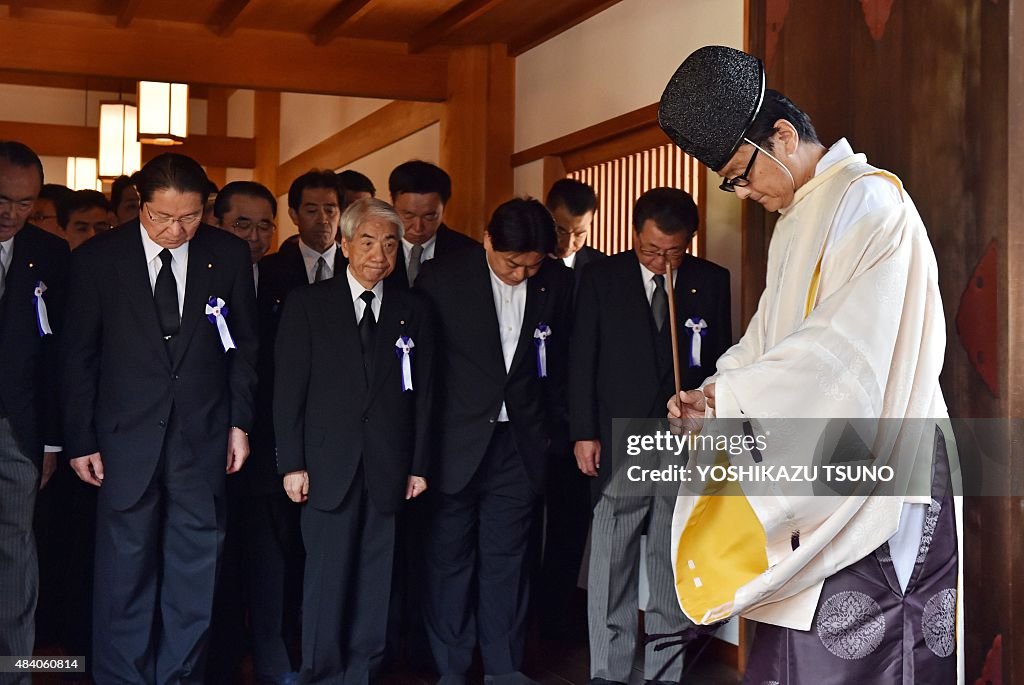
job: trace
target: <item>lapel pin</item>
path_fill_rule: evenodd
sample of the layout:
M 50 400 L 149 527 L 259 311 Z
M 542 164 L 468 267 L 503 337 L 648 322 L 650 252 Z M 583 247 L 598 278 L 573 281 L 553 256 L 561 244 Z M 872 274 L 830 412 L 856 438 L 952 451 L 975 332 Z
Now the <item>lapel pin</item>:
M 540 292 L 546 292 L 546 288 L 542 286 L 540 289 Z
M 208 269 L 212 269 L 213 268 L 213 264 L 212 263 L 208 263 Z
M 405 325 L 405 320 L 400 320 L 400 325 Z
M 690 290 L 692 294 L 696 294 L 698 289 L 694 288 Z
M 34 264 L 33 262 L 29 262 L 28 265 L 29 268 L 34 268 Z

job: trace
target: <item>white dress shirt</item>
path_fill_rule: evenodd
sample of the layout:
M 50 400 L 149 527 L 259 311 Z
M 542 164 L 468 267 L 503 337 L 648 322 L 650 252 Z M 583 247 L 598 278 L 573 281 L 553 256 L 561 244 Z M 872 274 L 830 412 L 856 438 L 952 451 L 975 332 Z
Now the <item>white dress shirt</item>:
M 488 264 L 495 307 L 498 321 L 503 357 L 506 373 L 510 370 L 510 366 L 515 355 L 524 318 L 527 293 L 527 285 L 528 279 L 514 286 L 506 284 L 498 278 Z M 509 419 L 505 405 L 503 401 L 497 421 L 506 423 Z
M 640 267 L 647 299 L 649 306 L 651 302 L 655 288 L 655 283 L 653 278 L 656 274 L 649 269 L 641 262 Z M 678 269 L 672 269 L 672 285 L 676 283 L 678 275 Z M 665 284 L 666 294 L 667 295 L 671 286 L 666 280 Z M 666 274 L 662 273 L 660 275 L 664 276 Z
M 323 273 L 323 280 L 331 279 L 334 275 L 334 265 L 336 256 L 336 252 L 338 248 L 336 243 L 332 243 L 330 247 L 323 253 L 318 253 L 299 239 L 299 247 L 305 266 L 308 283 L 313 284 L 315 277 L 317 260 L 322 256 L 325 261 L 325 265 Z
M 189 244 L 187 241 L 181 245 L 172 249 L 168 248 L 171 254 L 171 269 L 176 281 L 178 300 L 179 315 L 181 317 L 186 287 L 186 279 L 188 260 L 188 250 Z M 140 226 L 140 230 L 148 268 L 151 290 L 155 292 L 155 285 L 157 277 L 162 267 L 162 262 L 158 255 L 165 249 L 153 241 L 144 228 Z
M 362 319 L 366 304 L 361 298 L 362 293 L 367 290 L 354 276 L 351 271 L 351 268 L 347 268 L 346 273 L 353 301 L 357 326 Z M 372 310 L 374 315 L 374 319 L 379 322 L 382 303 L 383 289 L 383 280 L 376 282 L 372 290 L 375 296 L 372 302 Z
M 252 264 L 252 270 L 254 282 L 254 286 L 258 294 L 259 278 L 259 268 L 258 264 Z
M 423 250 L 421 254 L 421 264 L 435 257 L 435 248 L 437 235 L 435 234 L 430 239 L 422 244 Z M 413 244 L 409 242 L 403 237 L 401 241 L 406 266 L 410 263 Z
M 566 267 L 571 268 L 569 269 L 574 269 L 574 265 L 576 260 L 577 252 L 574 253 L 566 257 L 561 258 Z

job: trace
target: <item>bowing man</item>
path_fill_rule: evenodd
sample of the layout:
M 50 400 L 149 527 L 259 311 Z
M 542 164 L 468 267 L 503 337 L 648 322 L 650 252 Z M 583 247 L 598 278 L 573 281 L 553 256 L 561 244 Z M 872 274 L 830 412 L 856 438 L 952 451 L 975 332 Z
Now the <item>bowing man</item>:
M 249 251 L 244 242 L 224 231 L 200 223 L 209 185 L 201 165 L 186 156 L 167 152 L 148 162 L 135 178 L 142 208 L 138 218 L 91 240 L 74 252 L 64 345 L 65 447 L 78 478 L 99 488 L 95 558 L 93 671 L 96 682 L 201 683 L 225 520 L 225 473 L 238 472 L 249 453 L 247 433 L 252 425 L 257 347 L 255 301 Z
M 425 492 L 429 457 L 427 438 L 431 405 L 433 328 L 428 306 L 421 295 L 385 280 L 395 267 L 403 226 L 393 207 L 378 199 L 362 199 L 350 205 L 341 218 L 342 248 L 348 261 L 344 275 L 291 292 L 283 313 L 276 345 L 274 412 L 278 465 L 288 497 L 303 505 L 301 528 L 307 554 L 304 583 L 302 682 L 365 685 L 374 680 L 384 653 L 395 541 L 395 515 L 404 502 Z
M 53 473 L 61 443 L 56 374 L 58 359 L 54 331 L 59 333 L 60 313 L 68 255 L 66 242 L 27 222 L 43 182 L 43 167 L 37 155 L 23 143 L 0 140 L 0 530 L 0 548 L 0 655 L 31 655 L 33 647 L 34 621 L 38 591 L 38 573 L 33 521 L 37 492 Z M 30 682 L 30 676 L 20 679 L 10 676 L 4 682 Z
M 437 431 L 440 441 L 435 479 L 439 490 L 428 549 L 427 633 L 444 685 L 464 683 L 477 642 L 481 647 L 486 683 L 498 685 L 533 682 L 521 673 L 528 601 L 527 544 L 533 511 L 544 489 L 546 455 L 567 446 L 565 384 L 573 285 L 572 273 L 562 264 L 547 257 L 556 248 L 555 223 L 547 209 L 535 199 L 514 199 L 497 207 L 484 234 L 484 246 L 437 258 L 426 264 L 416 284 L 432 300 L 441 333 L 438 374 L 443 381 Z

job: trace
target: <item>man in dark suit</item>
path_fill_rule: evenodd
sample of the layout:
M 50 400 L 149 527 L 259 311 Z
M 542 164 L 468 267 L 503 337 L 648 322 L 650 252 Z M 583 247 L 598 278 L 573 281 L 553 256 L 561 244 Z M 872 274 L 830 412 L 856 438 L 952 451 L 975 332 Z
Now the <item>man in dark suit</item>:
M 60 332 L 68 255 L 66 242 L 26 222 L 43 182 L 43 167 L 33 150 L 18 142 L 0 140 L 0 484 L 0 526 L 4 531 L 0 539 L 0 655 L 27 656 L 33 654 L 34 618 L 38 589 L 38 572 L 32 523 L 37 491 L 51 476 L 56 466 L 56 454 L 62 446 L 55 370 L 59 367 L 54 332 Z M 30 677 L 18 678 L 7 674 L 5 682 L 30 682 Z
M 396 267 L 390 279 L 398 283 L 404 279 L 408 287 L 412 287 L 423 263 L 437 256 L 449 254 L 467 247 L 479 246 L 478 242 L 467 236 L 446 226 L 443 222 L 443 214 L 452 192 L 450 176 L 442 169 L 425 161 L 413 160 L 397 166 L 389 176 L 389 190 L 392 203 L 404 223 L 404 233 Z
M 671 188 L 656 188 L 639 197 L 633 211 L 633 249 L 588 265 L 577 297 L 570 372 L 571 437 L 579 470 L 596 480 L 588 587 L 588 603 L 592 684 L 628 683 L 637 640 L 638 579 L 641 535 L 648 532 L 646 564 L 650 593 L 645 615 L 645 630 L 648 634 L 674 633 L 687 625 L 676 598 L 670 556 L 670 534 L 674 495 L 637 496 L 607 489 L 610 479 L 623 480 L 625 464 L 612 464 L 612 455 L 625 451 L 612 443 L 612 421 L 616 418 L 664 418 L 664 397 L 674 393 L 668 296 L 675 297 L 683 388 L 696 388 L 715 368 L 715 361 L 731 344 L 729 271 L 686 253 L 699 219 L 696 205 L 686 192 Z M 682 661 L 670 650 L 655 652 L 650 644 L 645 654 L 645 679 L 676 683 L 681 678 Z M 667 293 L 666 262 L 672 264 L 674 293 Z
M 500 206 L 491 217 L 482 247 L 438 258 L 427 265 L 416 284 L 431 300 L 438 318 L 440 406 L 435 432 L 439 440 L 434 481 L 439 490 L 426 553 L 428 558 L 427 631 L 444 685 L 463 684 L 477 642 L 483 657 L 485 683 L 499 685 L 533 682 L 521 673 L 529 586 L 527 560 L 530 520 L 544 486 L 547 453 L 566 443 L 565 386 L 573 275 L 562 265 L 546 256 L 555 249 L 555 226 L 550 213 L 536 200 L 515 199 Z
M 400 218 L 386 202 L 369 198 L 351 204 L 341 219 L 342 247 L 349 262 L 345 272 L 330 281 L 292 292 L 284 312 L 277 341 L 274 410 L 278 465 L 288 497 L 302 504 L 302 534 L 307 553 L 304 586 L 302 682 L 366 685 L 374 681 L 384 653 L 395 541 L 395 516 L 403 501 L 423 494 L 427 485 L 434 334 L 428 305 L 420 294 L 384 281 L 395 265 L 402 229 Z
M 222 230 L 201 224 L 208 183 L 202 168 L 189 157 L 168 153 L 150 160 L 135 177 L 141 203 L 140 218 L 94 238 L 75 252 L 63 349 L 66 449 L 81 480 L 98 486 L 93 669 L 97 682 L 202 683 L 214 588 L 224 529 L 224 474 L 238 472 L 249 453 L 247 433 L 252 427 L 257 345 L 252 274 L 247 245 Z
M 298 632 L 299 599 L 301 595 L 301 542 L 298 529 L 298 507 L 283 493 L 275 462 L 271 404 L 273 381 L 273 328 L 262 319 L 274 316 L 267 310 L 259 310 L 260 343 L 256 419 L 249 437 L 251 453 L 244 469 L 227 481 L 227 520 L 222 565 L 216 593 L 207 676 L 207 682 L 234 682 L 248 643 L 252 656 L 254 672 L 259 683 L 289 683 L 297 681 L 289 650 Z M 268 250 L 276 228 L 277 200 L 267 187 L 253 181 L 237 181 L 225 185 L 216 198 L 213 211 L 216 224 L 248 242 L 255 288 L 260 289 L 260 261 Z
M 542 638 L 549 640 L 570 640 L 573 621 L 572 608 L 590 524 L 591 510 L 589 481 L 577 468 L 570 447 L 550 457 L 544 507 L 539 513 L 544 520 L 536 526 L 536 545 L 541 548 L 541 563 L 538 569 L 535 606 L 539 615 Z M 560 260 L 573 271 L 575 278 L 574 292 L 578 292 L 584 267 L 606 255 L 587 245 L 599 201 L 592 187 L 574 179 L 564 178 L 554 182 L 544 203 L 555 219 L 558 244 L 553 257 Z
M 574 179 L 564 178 L 555 182 L 549 190 L 545 204 L 555 219 L 558 244 L 555 256 L 563 260 L 566 266 L 574 270 L 577 291 L 582 277 L 583 267 L 605 256 L 604 253 L 588 245 L 595 215 L 598 208 L 598 199 L 592 187 Z

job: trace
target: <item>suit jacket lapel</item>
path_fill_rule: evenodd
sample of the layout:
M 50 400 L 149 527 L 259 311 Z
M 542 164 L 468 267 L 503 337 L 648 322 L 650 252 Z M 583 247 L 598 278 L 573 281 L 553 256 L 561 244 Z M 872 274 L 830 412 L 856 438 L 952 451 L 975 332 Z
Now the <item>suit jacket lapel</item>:
M 509 372 L 509 376 L 527 358 L 531 356 L 536 346 L 534 339 L 534 333 L 538 325 L 545 322 L 540 319 L 544 313 L 548 294 L 547 279 L 538 274 L 526 282 L 527 293 L 522 326 L 515 354 Z M 565 335 L 565 331 L 552 331 L 552 335 L 559 334 Z
M 230 293 L 209 293 L 213 273 L 219 266 L 213 255 L 206 247 L 201 229 L 189 243 L 189 251 L 181 325 L 177 343 L 173 346 L 174 354 L 173 366 L 177 366 L 189 344 L 197 323 L 201 318 L 205 318 L 205 307 L 210 296 L 225 299 Z M 230 311 L 231 302 L 226 302 Z
M 469 331 L 457 331 L 452 334 L 467 336 L 468 339 L 486 341 L 480 350 L 479 360 L 484 369 L 498 379 L 504 379 L 506 375 L 499 328 L 500 324 L 495 306 L 490 270 L 487 264 L 485 251 L 481 248 L 474 256 L 467 256 L 464 280 L 456 296 L 463 299 L 465 311 L 473 314 L 467 323 L 473 329 Z
M 158 322 L 145 252 L 142 242 L 139 222 L 135 221 L 126 228 L 116 230 L 124 230 L 124 248 L 115 267 L 124 286 L 121 290 L 136 314 L 136 319 L 142 334 L 140 338 L 151 343 L 155 350 L 153 355 L 169 365 L 170 361 L 163 343 L 163 336 Z
M 385 283 L 377 332 L 376 347 L 374 354 L 373 375 L 367 400 L 367 404 L 373 401 L 378 391 L 388 383 L 394 383 L 400 388 L 401 378 L 394 372 L 400 370 L 400 361 L 397 357 L 395 351 L 398 338 L 405 333 L 409 313 L 398 293 L 398 286 Z M 412 355 L 415 364 L 415 350 Z
M 327 338 L 338 353 L 334 356 L 339 366 L 338 378 L 345 380 L 348 391 L 363 397 L 366 393 L 366 384 L 362 361 L 362 348 L 355 317 L 355 310 L 347 278 L 342 275 L 331 279 L 329 285 L 313 290 L 318 291 L 319 308 L 317 312 L 322 326 L 326 329 Z

